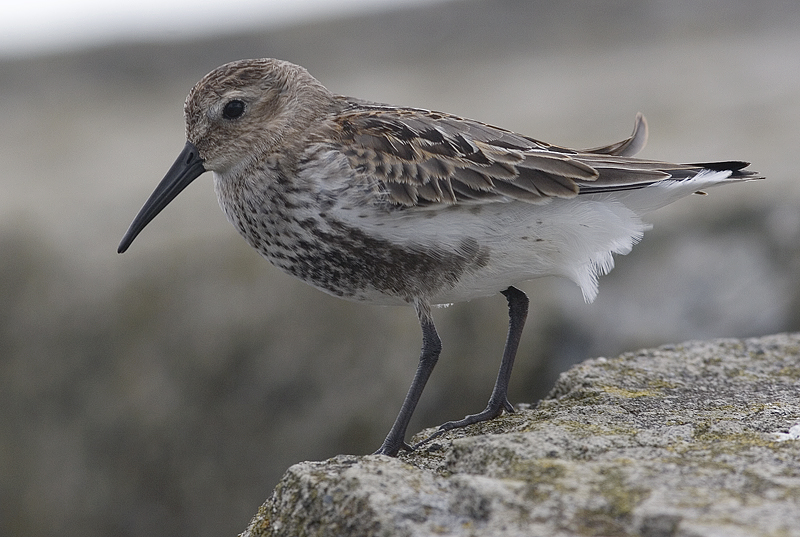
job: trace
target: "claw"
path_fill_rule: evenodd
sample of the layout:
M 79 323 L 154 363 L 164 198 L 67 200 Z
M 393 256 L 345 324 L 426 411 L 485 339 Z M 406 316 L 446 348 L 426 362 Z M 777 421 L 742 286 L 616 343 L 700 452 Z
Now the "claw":
M 405 442 L 402 442 L 400 445 L 396 446 L 384 444 L 378 450 L 373 453 L 373 455 L 384 455 L 392 457 L 396 457 L 401 449 L 405 451 L 414 451 L 418 444 L 414 446 L 412 446 Z
M 477 414 L 469 415 L 461 420 L 447 422 L 443 424 L 431 435 L 414 445 L 412 449 L 416 450 L 423 445 L 439 437 L 447 431 L 490 420 L 499 416 L 505 411 L 509 413 L 514 413 L 516 412 L 512 404 L 505 398 L 500 404 L 492 403 L 483 411 Z

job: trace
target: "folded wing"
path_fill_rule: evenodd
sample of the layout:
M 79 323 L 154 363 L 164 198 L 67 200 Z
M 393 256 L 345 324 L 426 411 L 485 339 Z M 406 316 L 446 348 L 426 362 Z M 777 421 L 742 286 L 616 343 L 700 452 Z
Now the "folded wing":
M 744 169 L 749 163 L 737 161 L 690 164 L 676 164 L 632 158 L 646 143 L 647 125 L 643 115 L 638 115 L 631 137 L 611 145 L 579 151 L 555 146 L 493 126 L 447 114 L 411 108 L 399 109 L 354 100 L 351 110 L 339 115 L 340 149 L 348 158 L 351 166 L 376 181 L 389 203 L 401 207 L 428 207 L 441 205 L 470 204 L 515 200 L 537 204 L 546 203 L 554 198 L 571 198 L 581 194 L 594 194 L 639 189 L 664 181 L 683 181 L 693 178 L 704 170 L 728 171 L 731 180 L 756 179 L 758 174 Z

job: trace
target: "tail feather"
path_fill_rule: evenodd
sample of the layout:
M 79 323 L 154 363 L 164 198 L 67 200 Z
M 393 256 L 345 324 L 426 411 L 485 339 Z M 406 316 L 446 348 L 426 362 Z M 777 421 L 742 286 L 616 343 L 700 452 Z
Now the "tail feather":
M 648 128 L 646 120 L 643 114 L 640 111 L 636 116 L 634 129 L 630 137 L 619 142 L 605 146 L 584 150 L 583 152 L 588 153 L 603 154 L 630 157 L 634 156 L 643 149 L 646 144 L 648 136 Z
M 765 178 L 760 173 L 752 170 L 745 170 L 744 168 L 748 167 L 751 163 L 744 161 L 721 161 L 717 162 L 697 163 L 689 165 L 708 170 L 717 171 L 732 171 L 730 177 L 732 179 L 753 180 Z
M 661 163 L 662 167 L 655 167 L 653 161 L 642 161 L 641 170 L 637 170 L 637 163 L 635 159 L 631 159 L 625 166 L 614 165 L 605 167 L 592 162 L 600 174 L 597 180 L 592 182 L 579 182 L 579 194 L 597 194 L 637 190 L 655 186 L 663 182 L 690 182 L 696 179 L 703 178 L 707 180 L 713 175 L 715 181 L 704 186 L 712 186 L 717 183 L 725 182 L 755 180 L 765 178 L 759 172 L 745 169 L 750 163 L 742 161 L 725 161 L 704 163 L 678 164 Z

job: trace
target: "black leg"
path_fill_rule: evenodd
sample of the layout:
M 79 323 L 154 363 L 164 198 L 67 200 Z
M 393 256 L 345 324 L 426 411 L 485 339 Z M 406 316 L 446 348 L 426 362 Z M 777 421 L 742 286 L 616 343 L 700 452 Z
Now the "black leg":
M 424 304 L 417 304 L 417 310 L 423 334 L 423 345 L 417 369 L 414 378 L 397 417 L 382 446 L 374 453 L 392 456 L 396 456 L 400 449 L 412 450 L 404 441 L 407 427 L 425 386 L 438 360 L 441 349 L 441 341 L 436 331 L 428 306 Z
M 514 287 L 510 287 L 501 292 L 507 298 L 509 310 L 509 330 L 501 363 L 496 382 L 486 408 L 480 413 L 468 416 L 461 420 L 448 422 L 440 426 L 435 433 L 414 446 L 415 448 L 432 440 L 447 431 L 480 422 L 489 420 L 500 415 L 503 411 L 514 412 L 513 406 L 509 402 L 507 398 L 508 387 L 515 358 L 527 316 L 529 301 L 525 293 Z

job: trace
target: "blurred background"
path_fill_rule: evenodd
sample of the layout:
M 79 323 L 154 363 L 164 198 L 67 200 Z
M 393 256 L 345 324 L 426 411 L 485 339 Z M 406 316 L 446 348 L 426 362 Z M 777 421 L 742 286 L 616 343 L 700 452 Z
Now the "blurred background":
M 182 102 L 195 81 L 222 62 L 249 57 L 278 57 L 303 65 L 333 91 L 372 100 L 446 111 L 500 125 L 552 143 L 581 148 L 606 144 L 628 136 L 638 110 L 648 117 L 651 136 L 642 156 L 674 161 L 749 160 L 768 180 L 711 190 L 708 196 L 692 196 L 652 215 L 653 231 L 601 281 L 598 301 L 587 306 L 573 283 L 551 277 L 522 285 L 531 298 L 531 311 L 511 387 L 511 401 L 533 403 L 546 395 L 560 371 L 587 358 L 695 338 L 752 336 L 800 329 L 800 186 L 796 166 L 800 134 L 800 3 L 793 1 L 625 1 L 461 0 L 381 4 L 367 1 L 261 2 L 230 0 L 206 7 L 162 1 L 111 12 L 77 1 L 71 10 L 27 8 L 39 2 L 13 3 L 0 34 L 0 250 L 0 534 L 80 536 L 233 535 L 241 531 L 291 463 L 343 453 L 367 454 L 377 448 L 391 425 L 416 367 L 421 338 L 413 309 L 363 306 L 331 298 L 279 272 L 245 245 L 218 209 L 209 174 L 199 179 L 150 224 L 125 255 L 115 254 L 119 238 L 184 144 Z M 445 350 L 412 422 L 412 432 L 483 409 L 495 377 L 507 325 L 505 299 L 498 296 L 434 311 Z

